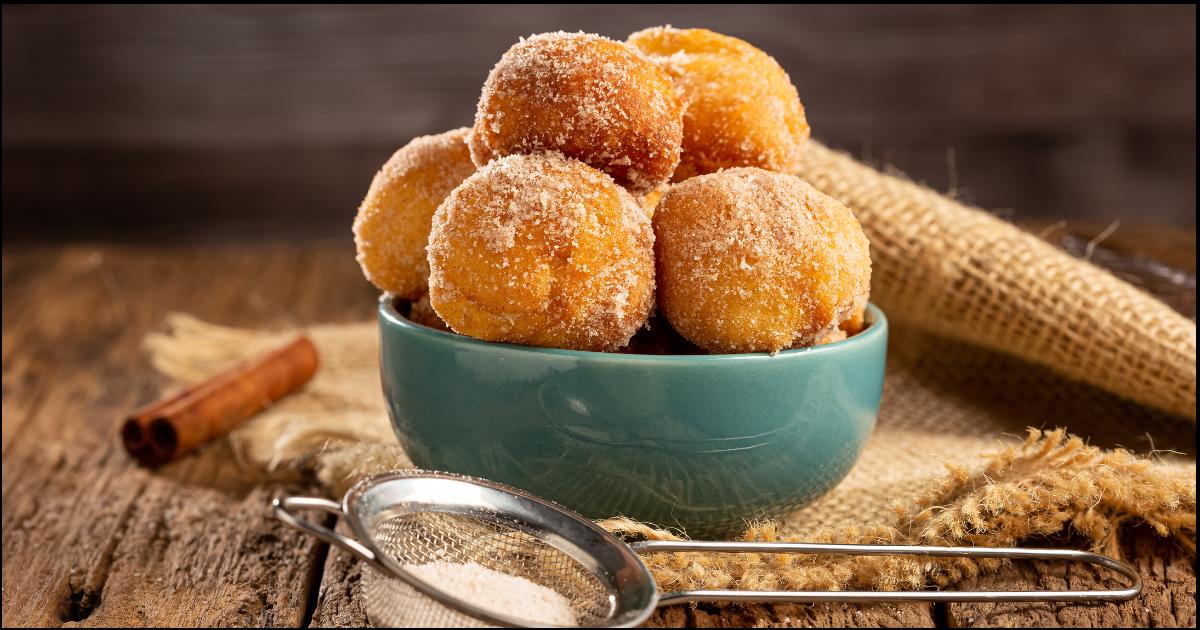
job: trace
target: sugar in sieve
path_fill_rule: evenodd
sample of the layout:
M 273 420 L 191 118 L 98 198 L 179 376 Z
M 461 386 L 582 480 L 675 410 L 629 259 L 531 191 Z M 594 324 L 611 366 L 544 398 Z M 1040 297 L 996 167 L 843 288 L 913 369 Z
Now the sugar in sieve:
M 495 609 L 494 594 L 453 592 L 432 573 L 416 570 L 425 565 L 477 565 L 504 576 L 515 576 L 554 591 L 567 602 L 578 626 L 630 627 L 644 622 L 658 606 L 690 602 L 900 602 L 1124 601 L 1141 592 L 1141 579 L 1135 568 L 1111 558 L 1083 551 L 1051 549 L 743 542 L 648 541 L 626 544 L 585 517 L 517 489 L 485 480 L 447 473 L 408 469 L 362 479 L 347 492 L 341 503 L 313 497 L 278 497 L 273 502 L 275 513 L 284 523 L 350 551 L 366 562 L 364 586 L 368 615 L 376 626 L 438 627 L 545 626 L 545 619 L 520 617 Z M 1101 565 L 1126 577 L 1131 585 L 1117 590 L 1009 591 L 764 591 L 704 590 L 661 593 L 639 553 L 696 552 L 888 555 L 1060 560 Z M 354 538 L 297 517 L 296 509 L 316 509 L 344 516 Z

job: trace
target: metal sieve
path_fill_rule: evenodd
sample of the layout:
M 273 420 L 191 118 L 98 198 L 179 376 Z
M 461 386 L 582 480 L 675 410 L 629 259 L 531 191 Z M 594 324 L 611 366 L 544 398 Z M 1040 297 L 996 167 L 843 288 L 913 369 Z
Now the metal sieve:
M 467 476 L 410 469 L 362 479 L 347 492 L 341 503 L 314 497 L 278 497 L 272 502 L 276 514 L 284 523 L 350 551 L 366 562 L 364 586 L 368 616 L 376 626 L 438 627 L 545 626 L 545 620 L 518 617 L 498 611 L 491 596 L 453 591 L 428 576 L 405 568 L 435 563 L 476 564 L 505 575 L 520 577 L 550 589 L 567 600 L 579 626 L 630 627 L 644 622 L 658 606 L 689 602 L 884 602 L 1124 601 L 1141 593 L 1140 575 L 1131 566 L 1105 556 L 1073 550 L 1016 548 L 948 547 L 745 542 L 648 541 L 627 544 L 584 517 L 515 488 Z M 661 593 L 638 554 L 663 552 L 726 552 L 731 553 L 891 555 L 1063 560 L 1104 566 L 1128 578 L 1130 586 L 1118 590 L 1008 591 L 767 591 L 704 590 Z M 314 509 L 344 516 L 354 538 L 297 517 L 296 509 Z

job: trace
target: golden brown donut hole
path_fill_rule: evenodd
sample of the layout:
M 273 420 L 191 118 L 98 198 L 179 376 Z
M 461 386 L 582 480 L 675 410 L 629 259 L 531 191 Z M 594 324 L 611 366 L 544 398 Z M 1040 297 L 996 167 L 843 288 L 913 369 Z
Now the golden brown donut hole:
M 453 331 L 485 340 L 581 350 L 611 351 L 622 347 L 646 321 L 653 304 L 654 286 L 653 233 L 649 218 L 632 195 L 600 171 L 555 153 L 501 157 L 479 170 L 452 193 L 435 214 L 428 249 L 430 269 L 430 304 Z
M 477 166 L 504 155 L 556 151 L 608 173 L 616 182 L 638 195 L 648 192 L 669 180 L 679 161 L 683 127 L 681 106 L 670 78 L 652 61 L 629 45 L 595 35 L 559 32 L 531 36 L 510 48 L 491 71 L 483 89 L 469 143 Z
M 678 181 L 732 167 L 752 166 L 780 172 L 790 172 L 797 166 L 800 144 L 808 138 L 810 131 L 798 94 L 786 72 L 771 56 L 742 40 L 703 29 L 680 29 L 657 27 L 631 34 L 628 41 L 656 61 L 674 80 L 685 108 L 681 161 L 672 181 Z
M 653 219 L 656 237 L 658 309 L 681 335 L 706 350 L 724 353 L 776 351 L 786 348 L 809 346 L 839 333 L 839 325 L 862 310 L 868 298 L 871 271 L 868 242 L 856 218 L 845 206 L 794 176 L 752 168 L 736 168 L 693 178 L 674 185 L 658 204 Z
M 406 300 L 416 300 L 427 291 L 428 266 L 425 249 L 434 211 L 457 185 L 475 171 L 465 140 L 468 130 L 464 128 L 440 134 L 415 138 L 391 157 L 374 177 L 369 190 L 358 211 L 353 227 L 358 261 L 367 279 L 378 288 Z

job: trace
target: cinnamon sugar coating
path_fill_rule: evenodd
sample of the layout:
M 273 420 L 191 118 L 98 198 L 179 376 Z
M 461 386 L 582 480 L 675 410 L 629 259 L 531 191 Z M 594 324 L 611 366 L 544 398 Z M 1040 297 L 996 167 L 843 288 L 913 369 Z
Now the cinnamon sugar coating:
M 427 291 L 428 268 L 425 251 L 433 213 L 450 192 L 475 170 L 465 140 L 468 129 L 462 128 L 440 134 L 415 138 L 391 157 L 374 177 L 368 192 L 360 206 L 353 227 L 358 261 L 367 279 L 379 289 L 407 300 L 416 300 Z
M 482 165 L 500 156 L 552 150 L 584 162 L 607 173 L 635 194 L 643 194 L 668 181 L 678 165 L 683 131 L 682 110 L 671 79 L 652 61 L 629 45 L 595 35 L 557 32 L 537 35 L 521 40 L 507 51 L 489 74 L 481 95 L 469 143 L 476 165 Z
M 456 188 L 436 212 L 429 240 L 430 304 L 455 332 L 486 340 L 581 350 L 610 351 L 623 347 L 647 319 L 653 305 L 654 287 L 653 232 L 648 215 L 631 194 L 602 172 L 556 153 L 506 156 L 490 162 Z
M 685 108 L 682 157 L 673 179 L 677 181 L 731 167 L 751 166 L 787 173 L 797 165 L 799 147 L 811 133 L 797 92 L 786 72 L 770 55 L 742 40 L 703 29 L 676 29 L 669 27 L 655 27 L 632 34 L 627 41 L 656 61 L 674 80 Z
M 656 234 L 658 309 L 684 338 L 712 352 L 774 352 L 785 348 L 809 346 L 839 333 L 839 325 L 862 311 L 868 299 L 871 267 L 868 241 L 850 209 L 796 177 L 755 168 L 738 168 L 696 177 L 674 185 L 657 206 L 653 221 Z

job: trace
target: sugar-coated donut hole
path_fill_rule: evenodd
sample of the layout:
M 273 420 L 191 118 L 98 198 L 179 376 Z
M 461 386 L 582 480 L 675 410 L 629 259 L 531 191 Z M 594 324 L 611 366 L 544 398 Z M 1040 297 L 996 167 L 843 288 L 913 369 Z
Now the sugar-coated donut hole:
M 809 130 L 795 87 L 774 58 L 742 40 L 705 30 L 662 27 L 636 32 L 624 43 L 581 33 L 545 33 L 520 40 L 494 66 L 482 91 L 473 128 L 418 138 L 396 152 L 376 176 L 353 224 L 358 260 L 371 283 L 411 304 L 412 320 L 486 340 L 585 350 L 666 353 L 770 351 L 835 342 L 861 332 L 870 279 L 869 250 L 860 226 L 847 208 L 796 178 L 766 171 L 792 171 Z M 643 329 L 655 305 L 657 288 L 659 316 Z
M 379 289 L 405 299 L 416 300 L 427 291 L 428 268 L 425 250 L 434 211 L 455 187 L 475 171 L 465 140 L 469 129 L 462 128 L 440 134 L 415 138 L 391 157 L 374 177 L 369 190 L 358 211 L 353 227 L 358 261 L 367 279 Z
M 655 27 L 632 34 L 627 41 L 655 60 L 674 80 L 685 109 L 681 160 L 672 181 L 678 181 L 732 167 L 751 166 L 788 173 L 797 165 L 799 146 L 811 133 L 797 91 L 784 69 L 768 54 L 742 40 L 703 29 L 676 29 L 669 27 Z
M 654 301 L 653 233 L 648 215 L 631 194 L 600 171 L 555 153 L 509 156 L 492 161 L 456 188 L 435 214 L 429 240 L 430 304 L 453 331 L 485 340 L 584 350 L 613 351 L 623 346 L 646 321 Z
M 869 244 L 858 222 L 848 208 L 796 177 L 755 168 L 736 168 L 694 178 L 674 185 L 658 204 L 653 219 L 656 237 L 658 309 L 682 336 L 711 352 L 771 352 L 836 339 L 840 324 L 865 309 L 870 285 Z
M 657 65 L 630 45 L 595 35 L 557 32 L 537 35 L 521 40 L 507 51 L 489 74 L 481 95 L 469 143 L 476 164 L 482 165 L 500 156 L 553 150 L 584 162 L 611 175 L 615 181 L 638 195 L 649 192 L 669 180 L 679 161 L 683 129 L 682 108 L 671 80 Z

